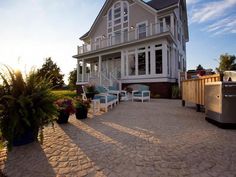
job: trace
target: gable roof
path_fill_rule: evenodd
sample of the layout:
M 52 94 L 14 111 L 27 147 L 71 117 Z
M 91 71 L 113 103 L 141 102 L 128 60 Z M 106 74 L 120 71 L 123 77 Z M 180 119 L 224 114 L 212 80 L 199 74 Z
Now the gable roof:
M 157 10 L 160 10 L 168 7 L 179 3 L 179 0 L 151 0 L 148 2 L 145 3 L 147 4 L 153 8 Z
M 136 2 L 143 4 L 143 5 L 148 7 L 152 10 L 156 12 L 159 10 L 160 10 L 164 9 L 168 7 L 179 3 L 179 0 L 150 0 L 149 2 L 145 2 L 142 0 L 136 0 Z M 81 35 L 80 40 L 82 40 L 86 38 L 90 33 L 93 28 L 99 17 L 102 13 L 104 10 L 106 6 L 110 0 L 106 0 L 106 1 L 103 6 L 95 20 L 89 31 L 82 36 Z

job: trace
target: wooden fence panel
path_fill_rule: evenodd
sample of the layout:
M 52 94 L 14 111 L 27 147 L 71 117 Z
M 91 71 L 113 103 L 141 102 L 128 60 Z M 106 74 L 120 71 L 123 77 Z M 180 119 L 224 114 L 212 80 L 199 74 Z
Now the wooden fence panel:
M 216 75 L 204 76 L 200 78 L 186 80 L 182 81 L 182 100 L 184 101 L 193 103 L 199 105 L 204 105 L 204 98 L 205 84 L 209 82 L 215 82 L 220 81 L 220 75 L 218 74 L 214 74 Z

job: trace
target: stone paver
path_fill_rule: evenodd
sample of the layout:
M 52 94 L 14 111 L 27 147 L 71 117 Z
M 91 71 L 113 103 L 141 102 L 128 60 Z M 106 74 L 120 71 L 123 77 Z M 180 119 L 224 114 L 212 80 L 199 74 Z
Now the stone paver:
M 7 158 L 3 164 L 4 156 L 0 156 L 1 161 L 0 166 L 4 173 L 10 177 L 51 177 L 49 176 L 68 177 L 141 177 L 174 176 L 222 177 L 236 177 L 236 130 L 226 130 L 220 129 L 210 124 L 204 120 L 204 113 L 197 113 L 193 108 L 182 108 L 179 100 L 165 100 L 157 99 L 147 103 L 133 102 L 126 102 L 119 104 L 116 108 L 101 116 L 90 119 L 79 121 L 72 116 L 66 125 L 55 125 L 54 130 L 50 127 L 45 128 L 44 139 L 44 144 L 33 143 L 25 146 L 14 148 L 13 151 L 7 154 Z

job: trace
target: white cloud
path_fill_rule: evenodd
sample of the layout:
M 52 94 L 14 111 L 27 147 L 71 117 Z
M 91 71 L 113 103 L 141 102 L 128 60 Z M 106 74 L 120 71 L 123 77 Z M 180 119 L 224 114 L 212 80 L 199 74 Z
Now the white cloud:
M 200 23 L 205 22 L 211 20 L 213 20 L 220 17 L 224 16 L 226 12 L 227 11 L 232 8 L 236 8 L 233 6 L 236 5 L 236 0 L 223 0 L 219 1 L 205 3 L 204 1 L 204 5 L 198 6 L 198 7 L 194 9 L 193 13 L 192 18 L 191 17 L 192 22 L 196 22 Z
M 206 28 L 206 31 L 213 33 L 215 35 L 225 34 L 230 33 L 236 33 L 234 32 L 236 28 L 236 15 L 234 16 L 230 16 L 222 19 L 210 25 Z
M 186 3 L 189 5 L 194 4 L 198 2 L 198 0 L 186 0 Z

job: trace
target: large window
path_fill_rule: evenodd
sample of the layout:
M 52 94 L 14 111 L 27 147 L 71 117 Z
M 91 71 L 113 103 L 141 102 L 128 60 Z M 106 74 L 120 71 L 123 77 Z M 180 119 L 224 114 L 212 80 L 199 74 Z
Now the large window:
M 129 20 L 128 16 L 129 14 L 129 5 L 127 1 L 118 1 L 112 6 L 108 12 L 107 17 L 107 27 L 108 25 L 107 32 L 107 36 L 111 35 L 114 36 L 115 39 L 114 44 L 120 43 L 122 38 L 125 41 L 127 41 L 128 37 L 128 33 L 126 31 L 129 25 L 128 26 Z M 127 35 L 122 37 L 121 35 Z M 122 30 L 122 34 L 121 32 Z M 119 34 L 119 38 L 118 36 Z
M 162 64 L 162 50 L 160 49 L 161 50 L 156 50 L 155 52 L 156 66 L 156 74 L 162 74 L 162 69 L 163 71 Z
M 135 54 L 133 53 L 131 54 L 129 54 L 128 57 L 128 72 L 129 76 L 132 76 L 136 74 L 136 70 L 135 67 L 136 69 Z
M 146 73 L 146 57 L 145 50 L 144 52 L 138 53 L 138 74 L 141 75 L 145 75 Z

